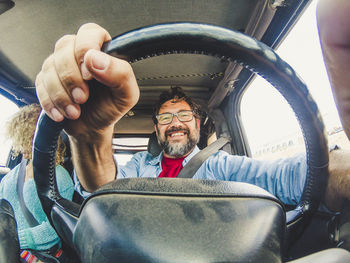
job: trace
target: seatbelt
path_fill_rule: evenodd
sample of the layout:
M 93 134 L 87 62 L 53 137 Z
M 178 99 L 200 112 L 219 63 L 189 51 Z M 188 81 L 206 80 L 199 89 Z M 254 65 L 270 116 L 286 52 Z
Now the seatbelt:
M 23 195 L 23 190 L 26 172 L 26 168 L 27 160 L 23 158 L 22 159 L 19 169 L 17 184 L 17 193 L 20 206 L 24 216 L 29 226 L 32 227 L 39 225 L 38 221 L 34 218 L 33 214 L 30 212 L 25 203 Z
M 177 177 L 178 178 L 192 178 L 197 171 L 207 158 L 215 153 L 225 145 L 231 141 L 228 138 L 222 137 L 217 140 L 203 149 L 199 152 L 193 157 L 190 160 L 184 167 L 180 172 Z

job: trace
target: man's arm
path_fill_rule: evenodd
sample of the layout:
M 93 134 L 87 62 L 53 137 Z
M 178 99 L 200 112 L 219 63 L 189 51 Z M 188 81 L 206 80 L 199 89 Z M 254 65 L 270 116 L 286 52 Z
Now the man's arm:
M 139 89 L 131 67 L 128 62 L 110 56 L 100 51 L 102 44 L 111 39 L 107 31 L 96 24 L 84 24 L 78 31 L 77 35 L 66 35 L 56 42 L 54 53 L 45 60 L 36 80 L 36 90 L 41 106 L 52 119 L 59 122 L 65 118 L 68 120 L 65 129 L 69 135 L 71 146 L 74 166 L 78 177 L 83 187 L 90 192 L 115 179 L 116 168 L 114 163 L 112 149 L 113 126 L 137 103 L 139 96 Z
M 317 9 L 317 19 L 320 39 L 326 67 L 333 91 L 335 100 L 346 134 L 350 139 L 350 1 L 346 0 L 320 0 Z
M 299 202 L 302 194 L 305 183 L 307 168 L 305 154 L 299 154 L 289 158 L 274 160 L 258 160 L 246 157 L 231 155 L 225 153 L 219 152 L 215 158 L 211 158 L 207 165 L 214 174 L 216 179 L 222 180 L 237 181 L 250 183 L 261 187 L 277 197 L 285 204 L 295 205 Z M 322 200 L 328 209 L 335 211 L 339 211 L 345 198 L 350 200 L 350 162 L 347 161 L 350 159 L 350 151 L 339 149 L 331 152 L 329 158 L 329 176 L 326 191 L 323 195 Z M 203 171 L 207 167 L 201 166 L 203 174 L 210 174 L 209 170 Z
M 86 191 L 91 192 L 103 185 L 115 179 L 116 175 L 116 165 L 113 156 L 112 144 L 113 128 L 111 131 L 104 133 L 99 136 L 96 135 L 92 138 L 85 138 L 84 136 L 76 137 L 70 136 L 70 140 L 72 156 L 75 172 L 79 179 L 80 183 Z
M 205 179 L 213 179 L 207 176 L 212 174 L 215 179 L 219 180 L 244 182 L 256 185 L 264 189 L 280 199 L 283 203 L 291 205 L 296 205 L 299 201 L 302 194 L 305 181 L 307 168 L 306 163 L 305 154 L 299 154 L 289 158 L 274 160 L 259 160 L 243 156 L 231 155 L 221 151 L 219 151 L 214 158 L 210 158 L 206 164 L 206 166 L 202 166 L 198 172 L 200 172 L 205 175 Z

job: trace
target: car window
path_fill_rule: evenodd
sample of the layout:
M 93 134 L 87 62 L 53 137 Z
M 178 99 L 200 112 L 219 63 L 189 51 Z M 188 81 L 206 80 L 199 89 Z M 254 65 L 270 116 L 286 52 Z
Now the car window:
M 124 165 L 131 159 L 134 154 L 140 151 L 146 151 L 147 149 L 148 142 L 149 138 L 147 137 L 120 137 L 118 138 L 113 138 L 112 142 L 112 146 L 114 153 L 114 157 L 118 163 L 120 165 Z
M 241 111 L 243 123 L 247 136 L 253 158 L 266 159 L 275 159 L 275 157 L 289 157 L 298 152 L 305 151 L 303 136 L 294 113 L 286 101 L 269 83 L 259 76 L 247 90 L 243 97 Z
M 6 123 L 14 113 L 18 111 L 18 106 L 12 102 L 8 99 L 1 95 L 0 96 L 0 124 L 1 122 L 0 129 L 0 143 L 1 147 L 0 148 L 0 166 L 6 166 L 6 164 L 9 154 L 11 147 L 11 142 L 7 139 L 5 137 L 5 125 Z
M 253 157 L 266 159 L 289 156 L 301 150 L 305 150 L 304 142 L 302 134 L 293 112 L 284 99 L 270 84 L 258 76 L 249 87 L 243 96 L 241 106 L 241 112 L 244 128 L 247 134 L 248 141 L 251 151 Z M 321 113 L 327 131 L 329 144 L 337 144 L 344 148 L 350 148 L 349 143 L 342 128 L 337 112 L 324 64 L 318 37 L 316 22 L 316 2 L 314 1 L 308 8 L 282 44 L 277 50 L 277 53 L 287 62 L 291 65 L 306 83 L 312 96 L 316 102 Z

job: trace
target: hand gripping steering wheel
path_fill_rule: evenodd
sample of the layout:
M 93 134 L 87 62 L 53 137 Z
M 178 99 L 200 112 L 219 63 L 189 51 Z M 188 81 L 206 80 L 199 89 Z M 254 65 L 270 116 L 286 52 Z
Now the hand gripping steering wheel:
M 177 53 L 205 54 L 234 61 L 265 78 L 284 96 L 294 111 L 301 126 L 306 144 L 307 172 L 306 182 L 301 199 L 295 209 L 286 213 L 287 238 L 288 242 L 295 240 L 299 235 L 308 222 L 310 218 L 317 209 L 325 189 L 328 173 L 328 151 L 327 142 L 324 136 L 324 126 L 317 107 L 304 83 L 290 66 L 285 62 L 270 48 L 264 44 L 250 37 L 238 32 L 211 25 L 192 23 L 173 23 L 152 26 L 131 31 L 117 37 L 104 45 L 103 50 L 112 55 L 132 62 L 154 56 Z M 42 113 L 39 119 L 35 137 L 33 155 L 34 177 L 37 187 L 38 194 L 45 212 L 51 222 L 63 240 L 74 247 L 75 231 L 76 226 L 83 209 L 79 205 L 64 199 L 58 194 L 55 171 L 55 154 L 58 135 L 62 129 L 64 123 L 57 123 L 48 118 L 46 114 Z

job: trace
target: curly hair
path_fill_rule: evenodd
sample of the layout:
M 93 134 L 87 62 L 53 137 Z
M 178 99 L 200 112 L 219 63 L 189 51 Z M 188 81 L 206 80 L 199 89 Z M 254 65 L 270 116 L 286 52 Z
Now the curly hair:
M 201 118 L 203 114 L 199 105 L 190 98 L 192 97 L 187 96 L 181 87 L 175 86 L 176 87 L 171 87 L 169 90 L 165 91 L 160 94 L 159 99 L 153 110 L 152 121 L 153 119 L 154 124 L 157 124 L 157 120 L 156 116 L 157 116 L 162 105 L 166 102 L 173 99 L 175 101 L 179 101 L 183 100 L 188 103 L 192 110 L 196 118 Z
M 6 137 L 12 141 L 12 157 L 15 157 L 22 153 L 24 158 L 31 159 L 33 139 L 38 118 L 40 114 L 41 110 L 40 105 L 36 104 L 31 104 L 21 108 L 18 112 L 13 115 L 11 119 L 7 122 L 6 127 Z M 59 138 L 58 143 L 56 158 L 56 165 L 63 164 L 64 160 L 64 155 L 66 148 L 61 138 Z

